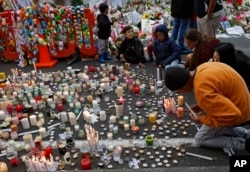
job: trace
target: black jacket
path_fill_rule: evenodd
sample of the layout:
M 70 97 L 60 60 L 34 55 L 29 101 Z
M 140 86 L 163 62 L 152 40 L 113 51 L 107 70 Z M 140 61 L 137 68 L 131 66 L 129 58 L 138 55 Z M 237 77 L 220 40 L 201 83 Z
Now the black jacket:
M 121 53 L 122 54 L 123 54 L 127 62 L 132 63 L 144 63 L 145 61 L 143 45 L 139 38 L 135 37 L 131 39 L 127 39 L 125 38 L 122 42 L 120 48 L 118 50 L 118 59 Z
M 177 18 L 191 18 L 192 15 L 194 11 L 194 0 L 172 0 L 171 3 L 171 16 Z
M 98 31 L 98 33 L 97 34 L 99 39 L 108 39 L 110 37 L 111 31 L 111 26 L 113 23 L 109 20 L 108 16 L 103 14 L 99 14 L 97 17 Z
M 204 18 L 202 17 L 206 16 L 208 8 L 210 1 L 211 0 L 195 0 L 195 11 L 197 15 L 200 18 Z M 217 0 L 216 6 L 215 7 L 213 11 L 213 13 L 218 11 L 222 9 L 223 9 L 222 0 Z

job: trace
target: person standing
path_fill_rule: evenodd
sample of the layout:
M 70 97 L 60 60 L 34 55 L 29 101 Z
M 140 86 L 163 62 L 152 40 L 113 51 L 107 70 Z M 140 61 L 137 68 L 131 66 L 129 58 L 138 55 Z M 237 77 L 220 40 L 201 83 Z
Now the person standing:
M 110 36 L 111 32 L 111 27 L 113 24 L 113 22 L 111 22 L 108 16 L 109 11 L 109 7 L 106 3 L 102 3 L 99 5 L 99 9 L 100 13 L 97 17 L 97 21 L 98 31 L 97 36 L 98 34 L 98 41 L 99 45 L 98 49 L 99 61 L 101 63 L 105 63 L 105 60 L 109 60 L 113 59 L 109 56 L 108 52 L 109 44 L 109 40 L 108 40 Z
M 192 52 L 185 46 L 184 41 L 184 36 L 186 32 L 186 31 L 189 27 L 189 26 L 191 19 L 192 16 L 194 12 L 194 0 L 173 0 L 171 3 L 171 15 L 173 18 L 173 28 L 172 32 L 171 37 L 174 41 L 178 40 L 177 43 L 180 47 L 181 49 L 181 53 L 186 54 Z
M 248 89 L 242 77 L 232 68 L 224 63 L 214 62 L 208 62 L 202 64 L 192 71 L 189 71 L 183 68 L 177 67 L 171 67 L 166 70 L 165 75 L 165 83 L 167 88 L 173 91 L 176 91 L 180 93 L 194 91 L 195 97 L 197 104 L 190 107 L 191 111 L 189 113 L 191 119 L 198 123 L 202 124 L 201 128 L 197 132 L 194 139 L 198 146 L 217 148 L 223 148 L 239 150 L 245 150 L 250 153 L 250 132 L 243 128 L 236 128 L 245 125 L 250 122 L 250 97 Z
M 215 37 L 220 24 L 222 18 L 225 14 L 225 12 L 222 4 L 222 0 L 195 0 L 195 11 L 198 17 L 197 20 L 197 27 L 198 31 L 205 35 Z

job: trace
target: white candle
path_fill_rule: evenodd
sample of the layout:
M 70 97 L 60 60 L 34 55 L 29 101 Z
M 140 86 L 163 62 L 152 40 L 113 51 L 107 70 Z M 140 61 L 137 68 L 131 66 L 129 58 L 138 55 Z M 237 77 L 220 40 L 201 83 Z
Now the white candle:
M 129 131 L 129 124 L 124 124 L 124 131 Z
M 34 110 L 38 109 L 37 108 L 37 104 L 35 100 L 33 99 L 31 99 L 30 102 L 33 109 Z
M 74 113 L 73 112 L 69 112 L 68 114 L 69 116 L 69 120 L 71 125 L 76 125 L 77 123 L 76 117 Z
M 26 129 L 30 128 L 30 126 L 28 118 L 22 118 L 21 121 L 23 128 Z
M 110 91 L 110 87 L 109 83 L 104 83 L 104 86 L 105 92 L 109 92 Z
M 83 112 L 83 118 L 86 122 L 86 117 L 89 113 L 89 111 L 85 110 Z
M 155 92 L 155 87 L 153 86 L 151 86 L 150 89 L 151 92 Z
M 123 87 L 119 86 L 118 86 L 116 90 L 117 97 L 123 97 Z
M 111 132 L 107 133 L 107 136 L 108 140 L 112 140 L 113 138 L 113 134 L 114 133 Z
M 118 133 L 118 126 L 114 126 L 113 129 L 113 133 L 116 134 Z
M 91 123 L 92 119 L 92 116 L 89 112 L 87 115 L 86 113 L 85 120 L 87 123 Z
M 106 84 L 102 83 L 101 82 L 100 87 L 103 91 L 105 89 L 105 85 Z
M 159 81 L 156 82 L 157 87 L 162 87 L 163 83 L 163 82 L 159 80 Z
M 65 123 L 66 122 L 68 121 L 68 117 L 66 112 L 64 111 L 60 113 L 61 122 Z
M 76 103 L 75 101 L 75 108 L 80 109 L 81 109 L 81 104 L 78 100 Z
M 116 116 L 112 115 L 111 117 L 110 115 L 109 123 L 116 123 Z
M 97 100 L 93 100 L 92 103 L 92 105 L 94 109 L 97 108 L 98 108 L 98 104 Z
M 131 127 L 135 126 L 135 119 L 130 119 L 130 125 Z
M 37 122 L 37 117 L 34 115 L 32 115 L 29 117 L 31 126 L 36 126 Z
M 100 110 L 100 121 L 106 121 L 106 112 L 102 110 L 101 112 Z
M 75 131 L 79 131 L 79 125 L 74 125 L 74 127 Z
M 46 137 L 47 136 L 46 131 L 47 130 L 43 127 L 42 127 L 40 128 L 39 129 L 39 133 L 42 138 Z
M 4 120 L 6 116 L 5 112 L 2 110 L 0 110 L 0 120 Z

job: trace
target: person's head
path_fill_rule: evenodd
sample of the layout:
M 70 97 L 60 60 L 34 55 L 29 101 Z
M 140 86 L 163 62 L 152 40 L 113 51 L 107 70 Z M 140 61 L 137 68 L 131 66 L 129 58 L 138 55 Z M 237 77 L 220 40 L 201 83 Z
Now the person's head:
M 189 30 L 188 30 L 186 34 L 184 39 L 186 44 L 188 48 L 192 49 L 195 48 L 202 38 L 202 34 L 195 29 L 191 29 Z
M 99 5 L 99 9 L 100 13 L 105 14 L 107 15 L 109 11 L 109 7 L 106 3 L 102 3 Z
M 125 27 L 124 28 L 121 32 L 121 34 L 123 34 L 126 39 L 131 39 L 135 36 L 134 35 L 133 27 L 129 25 Z
M 169 37 L 168 32 L 168 28 L 163 24 L 158 25 L 155 29 L 155 33 L 157 37 L 158 40 L 161 41 L 167 40 Z
M 193 87 L 193 77 L 191 76 L 191 72 L 184 68 L 178 67 L 170 67 L 166 69 L 165 74 L 165 84 L 167 88 L 173 91 L 184 92 L 188 92 L 192 91 Z
M 231 66 L 234 65 L 235 61 L 235 48 L 233 44 L 231 43 L 223 42 L 225 43 L 220 43 L 215 49 L 213 56 L 213 61 L 218 62 L 222 62 L 227 64 Z

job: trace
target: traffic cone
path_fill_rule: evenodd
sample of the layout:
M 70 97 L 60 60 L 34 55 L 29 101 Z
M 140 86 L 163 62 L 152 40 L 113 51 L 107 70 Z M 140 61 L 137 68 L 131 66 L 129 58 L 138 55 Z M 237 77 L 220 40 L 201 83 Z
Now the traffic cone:
M 37 68 L 42 68 L 53 67 L 57 62 L 57 60 L 53 60 L 51 59 L 49 51 L 47 46 L 45 45 L 40 45 L 38 46 L 39 54 L 39 61 L 40 62 L 36 63 L 35 64 Z

